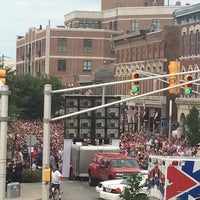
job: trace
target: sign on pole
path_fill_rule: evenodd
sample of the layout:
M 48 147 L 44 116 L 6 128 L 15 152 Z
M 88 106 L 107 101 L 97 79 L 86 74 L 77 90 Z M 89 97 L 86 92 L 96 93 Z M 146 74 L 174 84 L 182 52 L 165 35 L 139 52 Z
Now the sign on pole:
M 168 127 L 169 124 L 167 120 L 161 120 L 161 127 L 164 128 Z
M 179 122 L 178 121 L 174 121 L 172 124 L 173 128 L 176 129 L 179 127 Z

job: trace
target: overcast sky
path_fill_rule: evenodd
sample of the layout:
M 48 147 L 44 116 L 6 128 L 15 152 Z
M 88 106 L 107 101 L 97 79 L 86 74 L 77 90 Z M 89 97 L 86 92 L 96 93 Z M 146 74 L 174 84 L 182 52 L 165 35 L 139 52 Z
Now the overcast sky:
M 0 58 L 3 54 L 5 56 L 5 60 L 14 61 L 16 57 L 16 39 L 17 35 L 23 35 L 27 32 L 30 27 L 39 27 L 41 24 L 44 28 L 48 23 L 50 19 L 51 27 L 55 27 L 57 25 L 64 25 L 64 15 L 72 11 L 77 10 L 91 10 L 100 11 L 101 5 L 101 0 L 17 0 L 0 0 L 0 45 Z M 194 4 L 199 3 L 199 0 L 181 0 L 182 6 L 189 1 L 191 5 Z M 171 5 L 175 4 L 176 0 L 169 0 Z M 165 0 L 167 5 L 168 0 Z

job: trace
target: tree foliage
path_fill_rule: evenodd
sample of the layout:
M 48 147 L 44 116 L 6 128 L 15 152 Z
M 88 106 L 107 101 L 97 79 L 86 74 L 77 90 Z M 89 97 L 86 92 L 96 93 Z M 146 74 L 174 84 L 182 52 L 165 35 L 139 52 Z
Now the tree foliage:
M 44 98 L 44 85 L 47 84 L 51 84 L 52 86 L 52 90 L 62 89 L 62 86 L 60 82 L 57 78 L 45 76 L 46 77 L 34 77 L 30 75 L 15 75 L 15 71 L 9 71 L 8 69 L 7 74 L 7 84 L 11 93 L 9 96 L 9 115 L 24 119 L 41 119 L 43 118 Z M 52 108 L 51 112 L 54 113 L 57 111 L 62 104 L 63 99 L 60 93 L 55 95 L 52 95 Z
M 122 198 L 122 200 L 147 200 L 148 198 L 144 193 L 140 193 L 140 192 L 144 186 L 144 185 L 141 184 L 142 179 L 142 175 L 139 173 L 133 173 L 127 178 L 127 182 L 128 184 L 121 196 Z
M 200 142 L 200 120 L 199 113 L 198 109 L 194 106 L 191 107 L 193 108 L 191 108 L 189 113 L 186 117 L 186 136 L 190 145 L 193 146 L 194 146 Z

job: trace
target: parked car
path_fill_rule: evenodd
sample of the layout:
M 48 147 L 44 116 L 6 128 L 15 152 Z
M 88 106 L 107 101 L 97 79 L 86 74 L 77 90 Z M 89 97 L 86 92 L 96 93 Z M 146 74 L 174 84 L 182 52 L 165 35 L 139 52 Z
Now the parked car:
M 120 200 L 122 199 L 121 196 L 123 192 L 126 187 L 129 187 L 129 183 L 127 182 L 127 178 L 123 179 L 120 179 L 110 180 L 99 182 L 95 189 L 96 189 L 96 192 L 98 192 L 101 199 L 108 200 Z M 148 175 L 148 171 L 146 170 L 140 170 L 142 171 L 138 173 L 141 173 L 142 180 L 140 184 L 145 186 L 141 189 L 140 193 L 137 194 L 141 196 L 146 196 L 147 194 L 147 187 L 146 183 Z

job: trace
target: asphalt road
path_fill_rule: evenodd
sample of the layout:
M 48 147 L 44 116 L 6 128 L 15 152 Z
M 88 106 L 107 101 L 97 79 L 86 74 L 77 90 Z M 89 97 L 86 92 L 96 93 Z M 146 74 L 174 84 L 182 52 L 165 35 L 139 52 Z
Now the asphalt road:
M 61 188 L 63 192 L 62 200 L 73 200 L 77 199 L 84 200 L 99 200 L 98 193 L 96 193 L 95 188 L 88 185 L 87 181 L 73 181 L 65 180 L 67 181 L 62 181 Z M 20 186 L 20 196 L 18 197 L 13 198 L 9 198 L 9 200 L 41 200 L 42 194 L 42 184 L 40 183 L 22 183 Z

